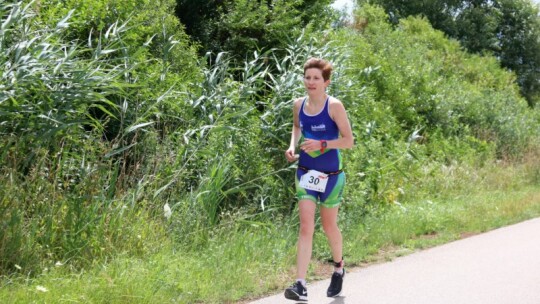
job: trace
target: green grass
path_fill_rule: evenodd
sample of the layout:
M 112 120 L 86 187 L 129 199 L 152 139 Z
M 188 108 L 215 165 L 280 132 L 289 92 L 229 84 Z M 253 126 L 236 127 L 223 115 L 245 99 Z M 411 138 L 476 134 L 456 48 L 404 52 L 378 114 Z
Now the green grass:
M 350 253 L 352 261 L 361 262 L 380 259 L 382 254 L 385 258 L 444 243 L 539 216 L 540 216 L 540 187 L 527 186 L 523 188 L 509 191 L 500 190 L 483 192 L 435 201 L 423 200 L 408 204 L 402 208 L 397 208 L 379 217 L 369 217 L 361 224 L 346 233 L 355 236 L 347 242 L 346 252 Z
M 74 274 L 69 270 L 69 266 L 65 265 L 51 268 L 35 278 L 30 280 L 20 277 L 3 280 L 3 285 L 0 291 L 0 302 L 13 303 L 26 303 L 30 302 L 47 303 L 68 302 L 91 303 L 151 303 L 174 302 L 181 303 L 234 301 L 253 293 L 259 293 L 276 288 L 286 275 L 286 271 L 278 271 L 291 263 L 293 254 L 292 247 L 294 243 L 292 233 L 274 230 L 270 233 L 264 230 L 244 233 L 227 229 L 211 240 L 207 247 L 199 251 L 173 248 L 169 245 L 164 245 L 159 252 L 145 258 L 136 258 L 124 256 L 118 256 L 108 263 L 95 266 L 90 270 Z M 44 287 L 47 291 L 39 291 L 38 286 Z M 274 278 L 267 281 L 261 280 L 268 277 Z
M 141 257 L 119 254 L 105 262 L 96 263 L 84 270 L 75 270 L 68 264 L 55 266 L 53 262 L 37 276 L 11 275 L 1 280 L 0 302 L 5 303 L 198 303 L 234 303 L 280 291 L 294 277 L 295 248 L 297 228 L 297 213 L 289 217 L 279 218 L 275 222 L 253 221 L 232 215 L 209 233 L 208 241 L 202 245 L 180 245 L 171 238 L 144 240 L 147 246 L 155 246 L 154 253 Z M 416 199 L 393 205 L 355 220 L 355 208 L 345 206 L 340 216 L 345 240 L 344 251 L 349 268 L 383 261 L 402 255 L 535 217 L 540 216 L 540 186 L 536 182 L 538 167 L 530 164 L 526 166 L 495 166 L 475 171 L 467 177 L 466 170 L 459 174 L 453 173 L 454 181 L 443 175 L 438 178 L 447 182 L 445 193 L 429 194 L 428 190 Z M 323 262 L 330 256 L 322 229 L 318 229 L 315 236 L 313 258 L 309 275 L 312 280 L 324 278 L 331 267 Z M 424 187 L 433 188 L 435 183 L 431 184 L 424 180 Z M 421 187 L 417 186 L 419 193 L 423 193 Z M 483 182 L 471 182 L 477 178 Z

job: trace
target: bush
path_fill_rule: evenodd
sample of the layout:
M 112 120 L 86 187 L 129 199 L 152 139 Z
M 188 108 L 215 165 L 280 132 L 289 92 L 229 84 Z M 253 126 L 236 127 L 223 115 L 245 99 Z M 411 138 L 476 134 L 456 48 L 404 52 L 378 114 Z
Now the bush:
M 126 225 L 126 213 L 130 219 L 146 215 L 146 211 L 138 207 L 125 212 L 123 203 L 115 198 L 129 187 L 134 187 L 136 192 L 141 180 L 137 170 L 146 159 L 145 152 L 152 148 L 136 146 L 156 138 L 155 134 L 165 134 L 168 129 L 178 127 L 178 107 L 175 102 L 165 103 L 170 86 L 186 77 L 199 77 L 196 70 L 181 74 L 174 74 L 166 56 L 156 61 L 152 56 L 150 44 L 127 44 L 131 29 L 127 23 L 113 22 L 102 30 L 90 30 L 90 37 L 77 36 L 78 31 L 71 31 L 70 17 L 77 15 L 77 11 L 71 11 L 63 18 L 56 21 L 35 13 L 33 9 L 40 9 L 44 15 L 53 3 L 2 4 L 0 9 L 3 28 L 0 35 L 0 58 L 3 68 L 0 98 L 0 137 L 5 144 L 1 150 L 0 171 L 2 175 L 2 212 L 0 223 L 4 228 L 0 237 L 0 268 L 12 270 L 15 264 L 31 273 L 44 261 L 73 259 L 74 264 L 87 262 L 98 257 L 105 257 L 129 247 L 135 254 L 142 240 L 123 236 L 121 227 Z M 150 225 L 144 227 L 133 225 L 134 230 L 139 232 L 131 236 L 154 234 Z M 179 43 L 169 40 L 162 45 L 168 53 Z M 195 54 L 188 49 L 174 55 Z M 171 82 L 167 75 L 176 75 Z M 189 57 L 184 57 L 183 62 L 189 63 Z

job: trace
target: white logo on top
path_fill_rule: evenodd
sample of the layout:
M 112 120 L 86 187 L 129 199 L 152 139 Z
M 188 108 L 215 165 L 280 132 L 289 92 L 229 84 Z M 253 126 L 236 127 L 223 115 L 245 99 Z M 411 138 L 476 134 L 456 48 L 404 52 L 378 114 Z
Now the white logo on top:
M 311 125 L 311 130 L 314 131 L 326 131 L 326 128 L 325 124 L 320 124 L 318 125 Z

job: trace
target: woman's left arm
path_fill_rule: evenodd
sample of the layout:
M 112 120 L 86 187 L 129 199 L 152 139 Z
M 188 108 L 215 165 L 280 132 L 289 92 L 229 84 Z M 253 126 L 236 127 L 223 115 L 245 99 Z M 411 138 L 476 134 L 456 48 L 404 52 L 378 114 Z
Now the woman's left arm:
M 337 125 L 341 136 L 340 138 L 333 140 L 327 141 L 327 148 L 338 149 L 343 149 L 352 148 L 354 145 L 354 139 L 351 127 L 346 111 L 342 102 L 337 99 L 330 103 L 330 115 Z

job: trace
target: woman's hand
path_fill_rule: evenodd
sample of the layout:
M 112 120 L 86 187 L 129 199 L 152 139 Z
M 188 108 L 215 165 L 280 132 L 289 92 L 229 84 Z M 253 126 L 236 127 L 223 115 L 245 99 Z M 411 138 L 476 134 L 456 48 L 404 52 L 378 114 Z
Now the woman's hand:
M 301 143 L 300 147 L 303 151 L 307 153 L 319 150 L 321 149 L 321 143 L 319 140 L 307 139 L 302 143 Z
M 292 162 L 297 160 L 298 159 L 298 155 L 295 155 L 295 149 L 293 148 L 289 148 L 289 149 L 285 151 L 285 156 L 289 162 Z

